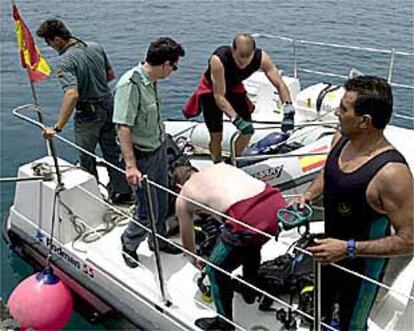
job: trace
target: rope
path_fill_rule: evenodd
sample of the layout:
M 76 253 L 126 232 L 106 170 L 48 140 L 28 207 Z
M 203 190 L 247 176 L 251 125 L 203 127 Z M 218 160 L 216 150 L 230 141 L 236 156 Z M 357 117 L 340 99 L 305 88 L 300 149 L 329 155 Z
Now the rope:
M 50 236 L 50 242 L 53 243 L 54 237 L 54 231 L 56 216 L 56 211 L 58 207 L 57 201 L 58 201 L 60 192 L 63 188 L 58 184 L 56 188 L 55 189 L 53 201 L 52 212 L 51 229 L 49 234 Z M 50 267 L 50 260 L 52 256 L 52 246 L 54 245 L 50 245 L 49 247 L 47 256 L 46 261 L 48 267 Z

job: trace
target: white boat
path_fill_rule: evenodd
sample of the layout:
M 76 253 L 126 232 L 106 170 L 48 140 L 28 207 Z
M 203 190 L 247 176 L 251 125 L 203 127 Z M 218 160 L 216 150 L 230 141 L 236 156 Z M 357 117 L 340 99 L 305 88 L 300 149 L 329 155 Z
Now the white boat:
M 4 232 L 11 247 L 27 261 L 44 267 L 49 249 L 52 254 L 51 263 L 58 274 L 81 298 L 93 306 L 97 313 L 105 315 L 115 311 L 119 313 L 135 327 L 150 330 L 195 330 L 194 321 L 200 317 L 215 316 L 214 304 L 204 301 L 197 284 L 200 272 L 182 255 L 175 256 L 152 253 L 145 243 L 139 246 L 140 267 L 132 270 L 125 265 L 121 255 L 120 237 L 126 225 L 125 219 L 112 227 L 110 221 L 105 216 L 110 211 L 115 211 L 128 218 L 128 210 L 111 205 L 103 200 L 101 189 L 94 177 L 62 159 L 58 158 L 63 189 L 59 188 L 56 178 L 53 157 L 47 156 L 21 166 L 18 170 L 19 180 L 16 184 L 16 191 Z M 304 146 L 285 154 L 283 158 L 276 155 L 243 168 L 249 173 L 274 185 L 285 185 L 285 192 L 297 194 L 322 166 L 331 141 L 333 128 L 321 126 L 322 122 L 333 122 L 332 111 L 339 102 L 343 89 L 334 89 L 326 100 L 318 101 L 318 96 L 327 85 L 320 83 L 301 90 L 298 77 L 285 77 L 295 101 L 299 129 L 285 142 L 301 141 Z M 392 284 L 388 284 L 392 289 L 379 303 L 369 322 L 370 330 L 396 330 L 408 320 L 413 305 L 411 292 L 414 278 L 414 262 L 411 261 Z M 271 124 L 255 123 L 256 131 L 252 144 L 274 131 L 280 118 L 277 97 L 259 72 L 246 82 L 247 89 L 256 101 L 256 121 L 276 122 Z M 259 311 L 258 304 L 246 305 L 237 292 L 234 299 L 234 322 L 241 330 L 283 330 L 283 323 L 277 320 L 274 312 Z M 207 132 L 203 123 L 171 120 L 166 123 L 167 132 L 180 141 L 205 149 L 207 144 Z M 262 250 L 263 260 L 268 260 L 285 252 L 288 244 L 297 239 L 299 234 L 294 230 L 282 232 L 277 242 L 273 240 L 267 243 Z M 404 141 L 414 140 L 413 130 L 388 127 L 385 135 L 401 150 L 414 170 L 414 158 Z M 231 124 L 225 122 L 225 140 L 224 149 L 230 152 L 231 138 L 236 133 Z M 272 304 L 275 309 L 286 308 L 288 297 L 284 295 Z M 192 161 L 200 166 L 209 162 L 192 151 Z M 311 232 L 322 231 L 324 225 L 320 222 L 311 224 Z M 298 321 L 297 330 L 310 330 L 309 324 Z M 29 180 L 46 174 L 49 180 Z M 320 121 L 318 126 L 309 128 L 306 123 Z M 54 240 L 49 238 L 54 222 Z M 59 198 L 54 206 L 56 191 Z M 178 240 L 158 237 L 159 240 Z M 28 107 L 22 107 L 15 112 L 19 112 Z M 241 270 L 236 270 L 234 274 L 239 275 Z M 298 308 L 295 300 L 293 309 Z M 321 109 L 316 109 L 317 102 Z

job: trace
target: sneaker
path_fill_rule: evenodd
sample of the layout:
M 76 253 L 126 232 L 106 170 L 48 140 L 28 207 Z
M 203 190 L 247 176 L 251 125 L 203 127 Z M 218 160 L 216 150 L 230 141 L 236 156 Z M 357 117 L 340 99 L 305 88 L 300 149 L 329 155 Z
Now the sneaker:
M 134 197 L 132 193 L 115 193 L 111 195 L 111 200 L 113 204 L 131 204 L 135 202 L 135 201 Z
M 175 246 L 169 243 L 162 240 L 159 240 L 159 247 L 162 252 L 173 255 L 177 255 L 183 253 L 183 251 Z M 152 239 L 149 239 L 148 241 L 148 245 L 150 250 L 153 251 L 155 250 L 154 243 Z
M 199 328 L 203 330 L 223 330 L 234 331 L 235 329 L 234 325 L 233 325 L 222 319 L 218 317 L 215 317 L 211 318 L 202 318 L 198 319 L 195 321 L 195 325 Z
M 124 241 L 124 239 L 121 235 L 122 251 L 122 256 L 124 260 L 126 265 L 131 268 L 135 268 L 139 266 L 139 258 L 136 252 L 137 251 L 132 251 L 126 248 Z

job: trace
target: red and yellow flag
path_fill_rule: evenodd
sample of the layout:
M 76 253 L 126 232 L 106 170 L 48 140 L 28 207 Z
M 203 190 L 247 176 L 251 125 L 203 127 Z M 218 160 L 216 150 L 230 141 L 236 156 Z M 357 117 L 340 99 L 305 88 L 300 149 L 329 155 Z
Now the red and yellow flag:
M 299 163 L 304 173 L 320 168 L 325 164 L 329 150 L 330 146 L 328 145 L 323 145 L 325 146 L 318 147 L 309 151 L 312 153 L 324 153 L 319 155 L 315 155 L 303 156 L 299 158 Z
M 13 5 L 13 17 L 16 23 L 16 31 L 18 47 L 20 52 L 21 60 L 22 67 L 28 70 L 29 79 L 34 82 L 37 82 L 45 78 L 51 74 L 51 70 L 46 60 L 44 59 L 39 50 L 36 46 L 31 33 L 26 25 L 22 19 L 16 5 Z

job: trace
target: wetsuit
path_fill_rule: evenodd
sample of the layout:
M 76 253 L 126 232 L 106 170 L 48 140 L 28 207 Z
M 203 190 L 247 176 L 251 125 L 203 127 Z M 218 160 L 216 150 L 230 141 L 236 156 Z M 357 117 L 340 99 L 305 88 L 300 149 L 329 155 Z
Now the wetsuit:
M 402 155 L 394 149 L 385 151 L 375 156 L 356 170 L 345 174 L 339 167 L 339 155 L 349 140 L 343 136 L 334 147 L 329 155 L 325 166 L 324 183 L 325 236 L 345 240 L 353 239 L 357 241 L 373 240 L 384 237 L 390 234 L 391 225 L 387 216 L 376 211 L 370 206 L 366 198 L 367 187 L 375 175 L 389 162 L 407 164 Z M 373 284 L 333 267 L 328 266 L 322 268 L 322 312 L 330 323 L 332 305 L 336 302 L 340 304 L 340 330 L 366 330 L 368 317 L 376 296 L 378 287 Z M 358 258 L 342 260 L 339 264 L 347 268 L 374 279 L 381 281 L 386 265 L 387 259 L 383 258 Z
M 238 115 L 244 119 L 244 120 L 251 121 L 251 116 L 252 106 L 248 99 L 246 92 L 240 93 L 235 93 L 231 92 L 234 86 L 241 84 L 243 80 L 247 79 L 249 77 L 255 72 L 260 69 L 262 57 L 262 49 L 256 49 L 251 62 L 243 69 L 238 68 L 233 58 L 230 46 L 221 46 L 215 50 L 213 54 L 219 57 L 224 67 L 225 80 L 226 86 L 226 98 L 230 103 Z M 216 104 L 213 93 L 203 94 L 201 98 L 201 106 L 206 124 L 210 132 L 221 132 L 223 128 L 222 120 L 223 116 L 223 112 Z M 207 71 L 204 74 L 204 78 L 211 84 L 211 69 L 209 64 Z
M 243 278 L 248 282 L 254 284 L 257 278 L 257 271 L 259 267 L 261 258 L 260 251 L 263 244 L 270 239 L 264 236 L 235 223 L 236 222 L 228 221 L 223 228 L 222 233 L 208 261 L 214 264 L 230 273 L 241 265 L 243 268 Z M 277 212 L 280 208 L 285 208 L 286 203 L 281 195 L 279 190 L 267 184 L 265 190 L 253 197 L 239 201 L 230 207 L 226 214 L 242 222 L 272 235 L 276 235 L 278 231 Z M 213 297 L 217 312 L 222 315 L 231 320 L 232 318 L 232 308 L 233 290 L 231 278 L 214 268 L 207 266 L 206 271 L 210 280 Z M 253 291 L 253 299 L 255 295 Z

